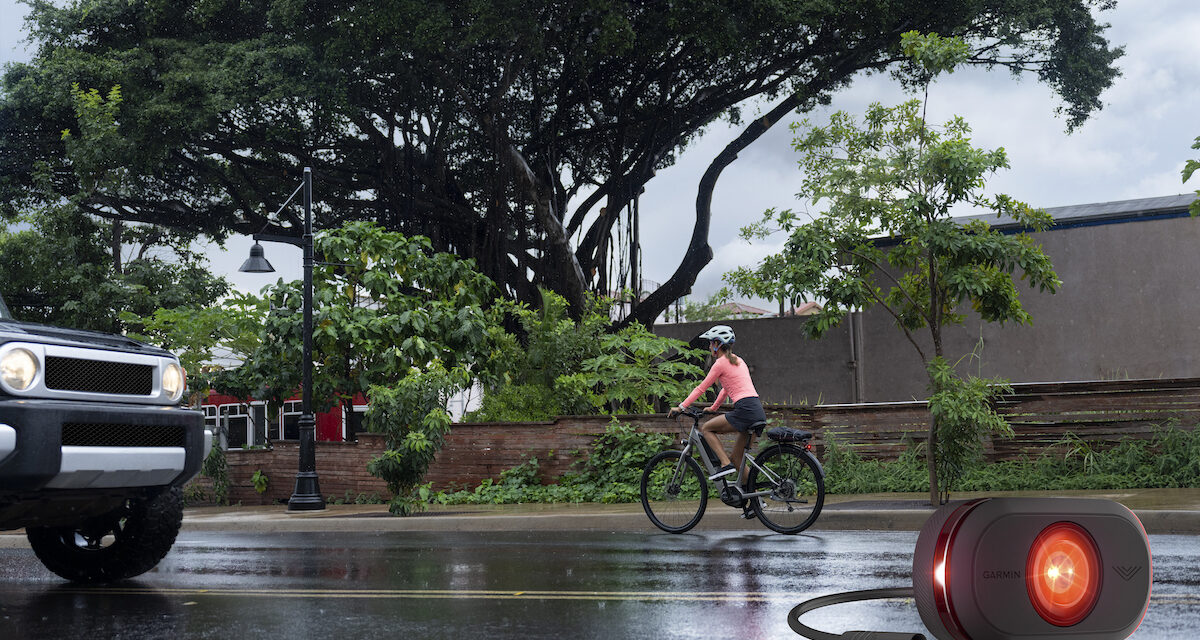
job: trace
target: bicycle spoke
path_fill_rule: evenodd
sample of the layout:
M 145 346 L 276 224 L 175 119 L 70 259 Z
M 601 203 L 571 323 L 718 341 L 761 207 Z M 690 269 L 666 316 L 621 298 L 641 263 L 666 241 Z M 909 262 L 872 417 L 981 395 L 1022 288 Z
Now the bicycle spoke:
M 760 455 L 757 468 L 752 470 L 751 479 L 756 492 L 767 492 L 754 500 L 755 510 L 764 524 L 774 530 L 786 533 L 795 533 L 808 527 L 815 521 L 823 504 L 824 486 L 815 466 L 799 448 L 785 446 L 769 448 Z
M 703 513 L 707 498 L 707 486 L 704 477 L 697 464 L 692 458 L 683 456 L 677 451 L 666 451 L 654 456 L 644 469 L 641 485 L 641 497 L 645 511 L 654 524 L 665 531 L 677 533 L 690 529 L 698 522 Z

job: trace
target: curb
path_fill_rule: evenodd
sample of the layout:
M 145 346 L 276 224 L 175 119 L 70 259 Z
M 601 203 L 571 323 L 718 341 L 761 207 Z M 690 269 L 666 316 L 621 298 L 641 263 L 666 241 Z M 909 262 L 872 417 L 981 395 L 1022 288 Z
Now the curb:
M 477 513 L 427 515 L 404 518 L 372 513 L 365 516 L 290 516 L 286 514 L 227 514 L 215 517 L 185 518 L 182 530 L 188 532 L 264 533 L 287 532 L 478 532 L 501 531 L 597 531 L 659 533 L 642 512 L 612 513 L 550 513 L 493 514 Z M 833 509 L 823 512 L 811 530 L 848 530 L 919 531 L 932 511 L 925 510 Z M 1200 534 L 1200 511 L 1170 510 L 1136 510 L 1136 514 L 1149 534 Z M 695 531 L 769 531 L 758 521 L 741 519 L 739 511 L 729 509 L 707 511 Z

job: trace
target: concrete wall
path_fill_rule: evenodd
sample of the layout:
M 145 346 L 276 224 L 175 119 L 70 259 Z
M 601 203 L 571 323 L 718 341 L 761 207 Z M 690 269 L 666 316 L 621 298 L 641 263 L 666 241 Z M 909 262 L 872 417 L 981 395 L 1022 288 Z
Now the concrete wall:
M 972 352 L 982 338 L 981 360 L 965 359 L 961 365 L 985 376 L 999 375 L 1015 382 L 1180 378 L 1200 375 L 1200 219 L 1168 218 L 1062 229 L 1033 234 L 1053 262 L 1063 285 L 1057 294 L 1040 293 L 1018 282 L 1022 303 L 1034 318 L 1031 326 L 1002 326 L 985 324 L 969 310 L 965 325 L 946 328 L 944 345 L 952 361 Z M 818 341 L 805 340 L 800 327 L 804 319 L 786 318 L 726 321 L 738 334 L 737 350 L 751 364 L 755 385 L 765 401 L 780 403 L 832 403 L 900 401 L 926 397 L 926 378 L 915 350 L 885 311 L 876 307 L 863 313 L 857 367 L 860 377 L 857 396 L 850 328 L 845 324 Z M 691 339 L 714 322 L 656 326 L 656 334 Z M 920 342 L 928 355 L 933 353 L 926 329 Z
M 854 402 L 854 387 L 850 331 L 846 323 L 832 330 L 820 340 L 807 340 L 802 332 L 804 319 L 784 317 L 747 320 L 725 320 L 719 322 L 733 328 L 737 337 L 734 352 L 748 364 L 755 387 L 764 401 L 769 403 L 807 405 Z M 658 324 L 653 330 L 658 335 L 689 341 L 718 322 Z M 667 399 L 675 404 L 685 398 Z M 708 399 L 715 397 L 710 391 Z M 711 359 L 703 366 L 709 367 Z

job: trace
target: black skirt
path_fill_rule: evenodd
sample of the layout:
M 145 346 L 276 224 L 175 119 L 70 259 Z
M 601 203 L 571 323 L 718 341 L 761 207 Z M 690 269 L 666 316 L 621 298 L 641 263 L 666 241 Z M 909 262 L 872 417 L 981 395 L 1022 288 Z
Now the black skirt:
M 739 400 L 734 404 L 734 408 L 724 415 L 729 424 L 739 432 L 746 433 L 754 423 L 766 420 L 765 412 L 758 397 L 747 397 Z

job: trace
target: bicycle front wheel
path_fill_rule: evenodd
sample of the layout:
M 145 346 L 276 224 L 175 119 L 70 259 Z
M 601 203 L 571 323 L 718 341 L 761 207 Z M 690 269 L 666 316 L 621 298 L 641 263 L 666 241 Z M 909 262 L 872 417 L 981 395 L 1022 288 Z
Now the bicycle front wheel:
M 647 515 L 653 524 L 664 531 L 671 533 L 683 533 L 694 527 L 700 520 L 706 507 L 708 489 L 705 477 L 697 462 L 690 456 L 685 457 L 678 451 L 665 451 L 657 454 L 647 463 L 642 476 L 640 491 L 642 504 Z
M 753 508 L 762 523 L 769 528 L 780 533 L 793 534 L 804 530 L 815 522 L 823 506 L 824 494 L 823 479 L 815 461 L 801 449 L 786 445 L 775 445 L 766 449 L 755 461 L 768 472 L 764 473 L 751 466 L 747 484 L 752 487 L 754 492 L 769 492 L 769 494 L 751 499 Z

